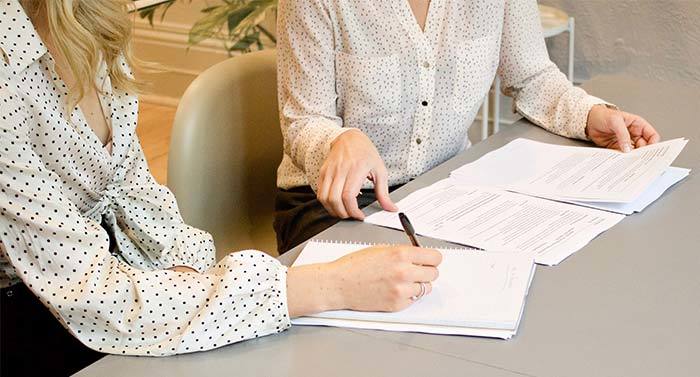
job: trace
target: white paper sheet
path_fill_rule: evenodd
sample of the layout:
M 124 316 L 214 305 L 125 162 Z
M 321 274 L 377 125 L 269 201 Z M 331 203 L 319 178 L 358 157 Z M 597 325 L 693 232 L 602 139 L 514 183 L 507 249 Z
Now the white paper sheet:
M 537 263 L 547 265 L 556 265 L 588 243 L 598 235 L 621 221 L 625 216 L 617 214 L 495 189 L 462 185 L 449 178 L 410 194 L 397 203 L 400 210 L 407 214 L 418 234 L 487 250 L 505 250 L 532 255 Z M 381 211 L 367 217 L 364 222 L 396 229 L 403 229 L 396 213 Z
M 467 164 L 452 172 L 451 176 L 462 184 L 495 187 L 536 196 L 559 200 L 628 203 L 635 201 L 671 164 L 687 144 L 686 139 L 675 139 L 637 149 L 627 154 L 608 149 L 589 147 L 576 147 L 547 144 L 526 139 L 516 139 L 505 146 L 489 153 L 473 163 Z
M 523 311 L 525 300 L 534 272 L 533 258 L 509 253 L 488 253 L 463 249 L 441 249 L 443 261 L 439 268 L 441 277 L 433 283 L 432 292 L 405 310 L 395 313 L 361 312 L 343 310 L 320 313 L 316 315 L 293 320 L 294 324 L 306 324 L 401 331 L 406 331 L 508 338 L 516 332 Z M 349 253 L 368 246 L 361 244 L 349 244 L 312 241 L 305 248 L 295 262 L 294 266 L 331 261 Z
M 630 203 L 607 203 L 593 202 L 569 201 L 569 203 L 613 212 L 628 215 L 642 211 L 651 204 L 661 197 L 665 191 L 688 176 L 691 170 L 677 167 L 669 167 L 666 171 L 651 184 L 637 199 Z

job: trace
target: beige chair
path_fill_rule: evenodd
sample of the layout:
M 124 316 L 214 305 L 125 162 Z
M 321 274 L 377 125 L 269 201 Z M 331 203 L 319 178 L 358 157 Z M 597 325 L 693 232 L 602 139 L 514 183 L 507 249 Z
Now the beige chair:
M 186 223 L 210 232 L 215 240 L 219 258 L 235 250 L 254 248 L 276 255 L 276 243 L 272 226 L 276 173 L 276 169 L 282 158 L 282 140 L 279 126 L 276 85 L 276 54 L 274 50 L 266 50 L 228 59 L 206 70 L 188 88 L 181 100 L 176 113 L 170 147 L 168 169 L 168 185 L 175 195 Z

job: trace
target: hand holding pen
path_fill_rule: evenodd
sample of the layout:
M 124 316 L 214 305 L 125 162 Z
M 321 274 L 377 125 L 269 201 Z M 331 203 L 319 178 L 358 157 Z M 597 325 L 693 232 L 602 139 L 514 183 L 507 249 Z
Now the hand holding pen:
M 411 243 L 415 247 L 422 247 L 418 241 L 417 236 L 415 230 L 407 216 L 402 212 L 398 214 L 398 215 L 403 228 Z M 411 300 L 416 301 L 423 297 L 432 290 L 431 282 L 417 282 L 420 286 L 420 290 L 419 294 L 411 297 Z

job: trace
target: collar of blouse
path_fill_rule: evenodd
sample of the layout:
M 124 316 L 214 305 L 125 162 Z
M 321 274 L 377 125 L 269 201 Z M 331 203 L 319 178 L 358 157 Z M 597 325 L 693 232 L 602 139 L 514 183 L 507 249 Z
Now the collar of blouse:
M 0 54 L 6 63 L 11 67 L 15 74 L 22 72 L 48 52 L 48 51 L 35 29 L 34 26 L 18 0 L 0 0 L 0 43 Z M 19 35 L 18 31 L 23 31 L 21 40 L 11 36 Z M 25 33 L 28 29 L 31 33 Z
M 55 62 L 24 9 L 18 0 L 0 0 L 0 60 L 0 69 L 7 70 L 5 73 L 12 77 L 21 76 L 27 69 L 41 61 L 54 73 Z M 137 98 L 132 94 L 121 91 L 114 92 L 105 62 L 101 61 L 96 80 L 96 85 L 100 90 L 100 102 L 111 126 L 112 132 L 112 148 L 111 155 L 105 151 L 100 156 L 113 164 L 109 170 L 121 165 L 133 140 L 136 124 L 136 116 L 138 105 Z M 88 129 L 81 111 L 77 108 L 71 112 L 67 120 L 89 138 L 97 143 L 97 138 L 92 136 L 92 131 Z

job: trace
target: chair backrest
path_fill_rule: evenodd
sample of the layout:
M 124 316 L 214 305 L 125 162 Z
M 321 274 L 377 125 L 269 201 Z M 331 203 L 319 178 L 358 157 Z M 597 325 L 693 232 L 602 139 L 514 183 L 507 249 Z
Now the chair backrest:
M 276 54 L 274 50 L 266 50 L 232 58 L 211 67 L 194 80 L 182 97 L 176 113 L 170 147 L 168 167 L 168 185 L 175 195 L 185 222 L 213 234 L 219 257 L 232 251 L 250 248 L 260 249 L 274 254 L 275 247 L 272 220 L 276 182 L 276 170 L 282 158 L 282 140 L 279 125 L 276 80 Z

